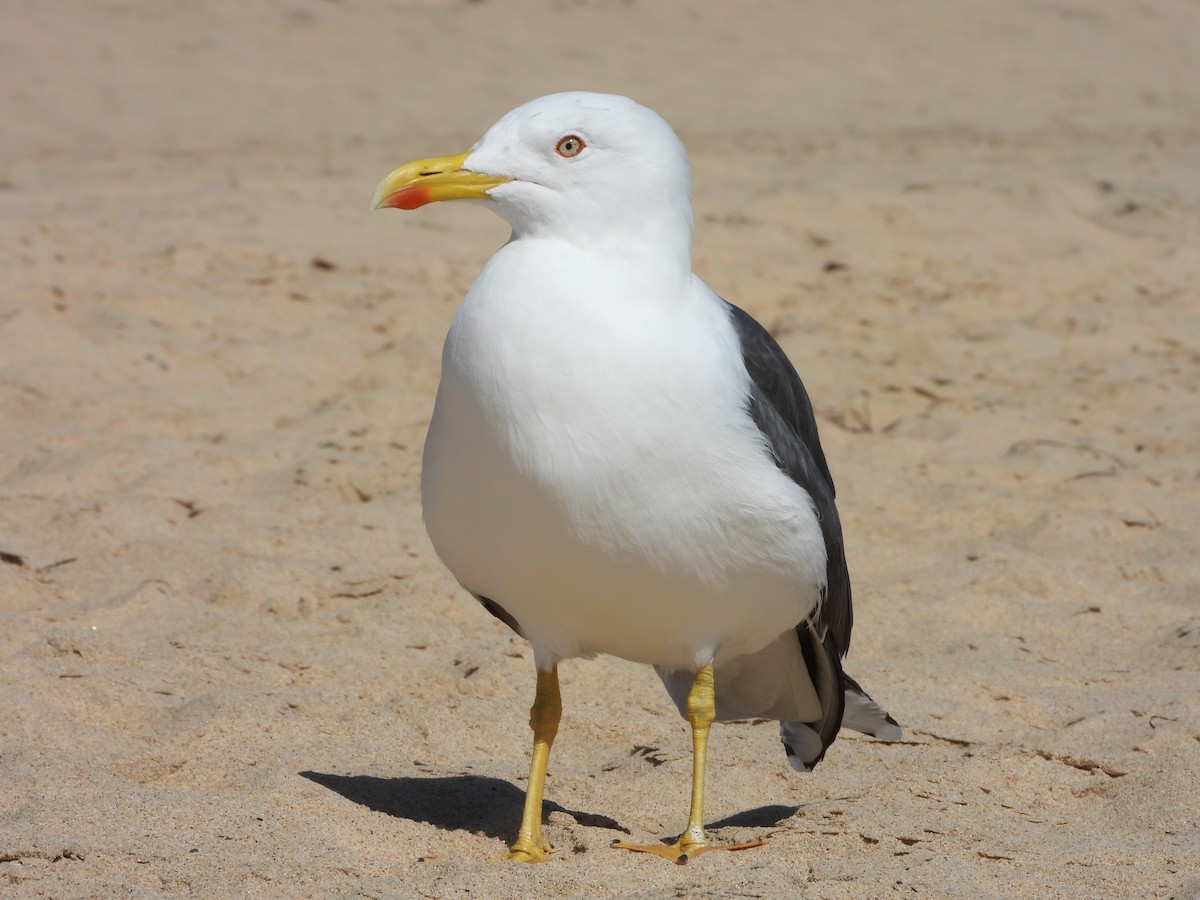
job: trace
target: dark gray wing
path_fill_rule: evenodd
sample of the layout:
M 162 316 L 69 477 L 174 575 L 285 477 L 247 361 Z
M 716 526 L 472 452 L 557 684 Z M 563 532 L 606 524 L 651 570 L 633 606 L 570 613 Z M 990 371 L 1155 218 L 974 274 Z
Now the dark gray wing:
M 802 772 L 811 771 L 823 758 L 826 751 L 836 738 L 842 724 L 846 705 L 845 676 L 840 663 L 832 632 L 827 630 L 823 640 L 818 638 L 809 623 L 800 623 L 796 630 L 805 664 L 821 704 L 823 714 L 820 720 L 812 722 L 784 721 L 780 723 L 780 738 L 792 769 Z
M 812 405 L 802 382 L 787 356 L 767 330 L 742 309 L 727 303 L 732 321 L 740 341 L 744 363 L 751 378 L 749 410 L 754 421 L 765 437 L 779 467 L 810 494 L 818 516 L 827 552 L 827 578 L 819 621 L 833 637 L 837 652 L 844 656 L 848 650 L 853 619 L 850 582 L 845 557 L 841 526 L 835 503 L 835 486 L 821 447 Z

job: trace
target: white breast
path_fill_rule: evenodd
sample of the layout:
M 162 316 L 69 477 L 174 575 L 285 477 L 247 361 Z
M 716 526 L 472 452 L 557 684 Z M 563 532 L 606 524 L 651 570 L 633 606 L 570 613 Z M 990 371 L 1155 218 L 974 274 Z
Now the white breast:
M 749 383 L 725 305 L 698 280 L 669 284 L 653 271 L 633 271 L 618 279 L 596 254 L 542 241 L 520 241 L 507 245 L 488 264 L 459 309 L 444 350 L 442 380 L 425 450 L 422 484 L 425 521 L 436 551 L 464 587 L 501 605 L 517 619 L 542 660 L 603 653 L 675 668 L 755 651 L 801 621 L 814 608 L 825 571 L 825 548 L 809 496 L 776 467 L 745 407 Z

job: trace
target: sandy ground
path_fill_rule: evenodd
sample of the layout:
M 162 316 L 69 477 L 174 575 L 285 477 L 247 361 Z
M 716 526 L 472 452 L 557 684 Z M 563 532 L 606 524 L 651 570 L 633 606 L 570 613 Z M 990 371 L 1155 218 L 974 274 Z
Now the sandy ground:
M 3 1 L 0 37 L 0 612 L 0 894 L 5 896 L 520 897 L 1200 897 L 1200 8 L 1193 2 L 832 3 L 530 2 L 419 3 L 307 0 L 278 4 Z M 838 486 L 858 609 L 850 667 L 907 728 L 898 745 L 845 735 L 813 776 L 790 774 L 771 726 L 721 726 L 712 739 L 709 816 L 719 839 L 771 838 L 766 848 L 704 857 L 683 868 L 606 849 L 613 837 L 657 838 L 683 825 L 689 768 L 687 731 L 650 670 L 607 658 L 563 667 L 565 715 L 548 778 L 548 835 L 560 852 L 541 867 L 494 862 L 516 830 L 527 767 L 533 665 L 527 647 L 456 588 L 425 540 L 418 505 L 419 454 L 436 384 L 440 344 L 458 299 L 506 232 L 501 220 L 469 205 L 367 215 L 374 182 L 403 159 L 462 151 L 502 112 L 541 93 L 574 88 L 626 92 L 667 116 L 691 149 L 695 172 L 698 272 L 774 329 L 809 384 Z

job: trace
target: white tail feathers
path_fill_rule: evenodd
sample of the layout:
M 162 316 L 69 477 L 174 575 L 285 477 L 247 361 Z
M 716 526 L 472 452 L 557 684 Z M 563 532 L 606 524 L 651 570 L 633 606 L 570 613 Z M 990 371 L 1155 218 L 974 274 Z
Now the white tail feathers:
M 842 722 L 843 726 L 884 741 L 899 741 L 902 737 L 902 731 L 898 723 L 891 715 L 866 693 L 856 681 L 848 675 L 844 675 L 845 691 L 845 708 Z

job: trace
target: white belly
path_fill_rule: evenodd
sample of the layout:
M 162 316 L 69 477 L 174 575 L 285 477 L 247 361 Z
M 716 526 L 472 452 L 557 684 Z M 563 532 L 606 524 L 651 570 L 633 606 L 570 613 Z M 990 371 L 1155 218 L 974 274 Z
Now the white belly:
M 541 661 L 604 653 L 675 669 L 756 651 L 810 615 L 825 580 L 825 548 L 809 495 L 776 468 L 744 407 L 748 383 L 735 336 L 718 301 L 699 284 L 697 302 L 669 313 L 634 305 L 619 314 L 580 299 L 558 314 L 512 298 L 503 306 L 475 302 L 479 282 L 456 317 L 443 359 L 443 378 L 425 449 L 422 486 L 425 523 L 438 554 L 464 587 L 501 605 L 519 622 Z

